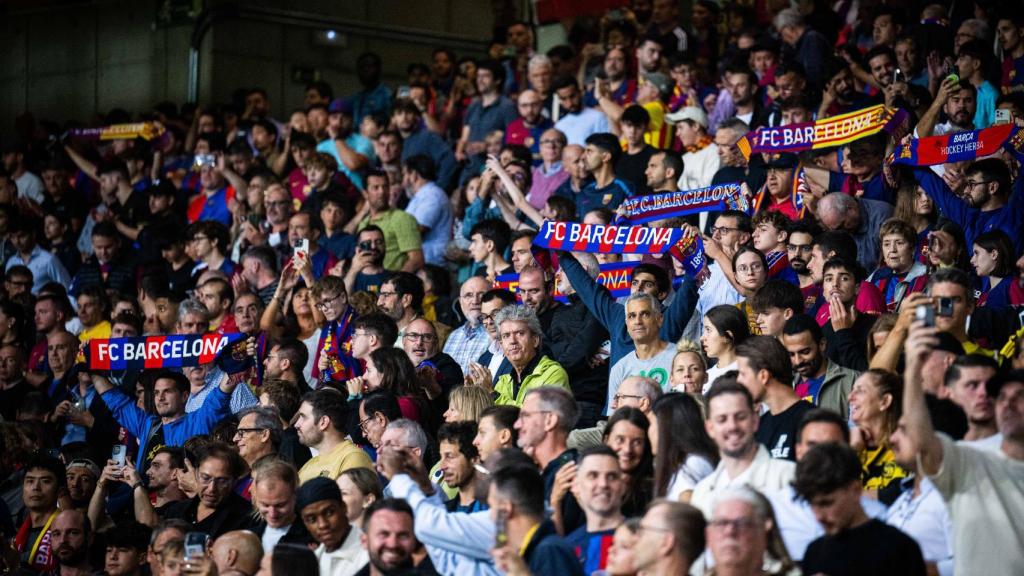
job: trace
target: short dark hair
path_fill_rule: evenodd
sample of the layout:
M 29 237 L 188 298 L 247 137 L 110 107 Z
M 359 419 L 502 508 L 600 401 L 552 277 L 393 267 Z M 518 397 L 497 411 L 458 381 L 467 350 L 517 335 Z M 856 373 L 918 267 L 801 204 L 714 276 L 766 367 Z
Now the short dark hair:
M 491 219 L 487 219 L 479 222 L 470 230 L 470 240 L 473 235 L 479 234 L 485 240 L 491 240 L 494 244 L 494 251 L 499 255 L 503 255 L 511 241 L 511 230 L 508 224 L 503 220 Z
M 872 48 L 865 53 L 862 61 L 866 64 L 870 65 L 871 60 L 879 56 L 884 55 L 889 57 L 894 64 L 897 60 L 896 55 L 893 49 L 885 45 L 879 45 Z
M 424 294 L 424 287 L 423 282 L 417 275 L 407 272 L 394 272 L 386 277 L 384 283 L 390 283 L 394 288 L 398 298 L 408 295 L 412 296 L 411 308 L 417 311 L 421 310 Z
M 767 280 L 765 284 L 756 292 L 750 300 L 751 309 L 756 313 L 764 312 L 770 308 L 791 309 L 794 315 L 802 314 L 804 310 L 804 298 L 800 288 L 790 282 L 776 278 Z
M 62 487 L 66 485 L 66 469 L 64 465 L 60 460 L 42 452 L 37 452 L 30 455 L 24 467 L 25 473 L 35 470 L 42 470 L 50 473 L 54 475 L 57 487 Z
M 91 232 L 91 237 L 96 237 L 96 236 L 113 239 L 119 241 L 121 236 L 116 227 L 112 222 L 103 221 L 105 222 L 99 222 L 94 225 Z
M 476 63 L 478 70 L 487 70 L 491 72 L 495 81 L 499 86 L 503 86 L 506 79 L 506 72 L 504 67 L 501 62 L 493 59 L 484 59 Z
M 944 385 L 949 388 L 955 381 L 959 380 L 963 369 L 968 368 L 989 368 L 996 372 L 999 372 L 999 366 L 994 359 L 984 355 L 975 353 L 976 354 L 967 354 L 957 357 L 944 374 Z
M 343 434 L 349 434 L 346 425 L 346 401 L 338 390 L 331 388 L 324 388 L 306 393 L 302 398 L 302 401 L 309 404 L 315 421 L 325 416 L 329 418 L 334 429 Z
M 743 396 L 748 406 L 753 413 L 754 409 L 754 400 L 750 391 L 744 386 L 736 382 L 715 382 L 705 395 L 706 417 L 710 419 L 710 409 L 711 401 L 718 397 L 733 394 Z
M 719 214 L 716 220 L 723 217 L 727 217 L 735 219 L 736 223 L 736 228 L 743 232 L 752 233 L 753 231 L 752 219 L 747 213 L 739 210 L 726 210 Z
M 304 343 L 295 338 L 285 338 L 277 341 L 278 354 L 283 356 L 290 361 L 292 374 L 300 381 L 304 380 L 303 369 L 309 361 L 309 352 Z
M 552 92 L 556 92 L 565 88 L 570 87 L 579 88 L 579 85 L 577 81 L 573 76 L 563 75 L 554 79 L 552 83 Z
M 162 369 L 153 374 L 151 380 L 154 385 L 159 379 L 167 379 L 173 381 L 178 392 L 183 394 L 189 392 L 191 386 L 189 380 L 183 373 L 174 371 L 167 369 Z
M 301 398 L 298 387 L 293 383 L 289 381 L 277 379 L 269 379 L 264 381 L 259 390 L 260 394 L 267 394 L 271 404 L 277 408 L 282 418 L 286 421 L 290 421 L 299 408 L 301 402 Z
M 650 115 L 644 107 L 639 105 L 634 104 L 625 108 L 620 119 L 620 123 L 627 124 L 638 127 L 647 127 L 650 123 Z
M 212 459 L 217 459 L 227 464 L 229 473 L 233 478 L 238 479 L 243 473 L 245 469 L 245 465 L 235 448 L 226 444 L 219 442 L 214 442 L 207 446 L 205 450 L 199 457 L 197 464 L 197 468 L 201 466 L 206 461 Z
M 154 452 L 154 456 L 162 454 L 167 454 L 169 458 L 171 467 L 175 469 L 185 469 L 185 460 L 186 456 L 183 448 L 175 446 L 162 446 Z
M 535 466 L 528 466 L 514 465 L 494 470 L 491 475 L 491 483 L 492 489 L 498 492 L 512 503 L 522 515 L 538 519 L 543 519 L 545 513 L 544 504 L 544 483 L 538 470 Z
M 610 133 L 600 132 L 592 134 L 585 139 L 585 144 L 594 146 L 602 151 L 611 154 L 611 163 L 614 167 L 623 152 L 618 138 Z
M 363 399 L 362 404 L 363 410 L 369 417 L 379 412 L 390 422 L 400 419 L 402 416 L 397 397 L 392 392 L 385 390 L 376 390 L 367 394 Z
M 839 257 L 834 257 L 827 260 L 823 267 L 823 274 L 835 269 L 842 269 L 853 275 L 855 282 L 859 284 L 864 279 L 866 275 L 865 271 L 856 260 L 849 260 Z
M 665 269 L 660 266 L 650 263 L 640 263 L 635 266 L 631 272 L 631 279 L 635 277 L 638 273 L 645 273 L 653 276 L 659 292 L 668 294 L 671 287 L 671 279 Z
M 434 181 L 436 178 L 436 166 L 434 161 L 431 157 L 424 154 L 419 154 L 408 157 L 403 163 L 406 169 L 416 173 L 422 178 L 428 181 Z
M 449 422 L 442 425 L 437 433 L 438 443 L 447 442 L 458 445 L 459 452 L 463 454 L 467 459 L 471 461 L 479 456 L 478 448 L 472 443 L 477 433 L 477 423 L 473 421 L 464 421 Z
M 815 423 L 825 423 L 834 425 L 839 428 L 845 443 L 849 445 L 850 439 L 850 434 L 847 422 L 841 415 L 834 411 L 823 408 L 816 408 L 806 411 L 799 422 L 796 435 L 796 442 L 800 443 L 804 429 L 809 425 Z
M 843 231 L 824 231 L 814 237 L 812 246 L 817 245 L 825 258 L 828 258 L 830 253 L 837 257 L 850 261 L 856 260 L 857 254 L 857 248 L 856 243 L 852 236 L 848 233 Z
M 745 314 L 735 306 L 726 304 L 716 306 L 707 311 L 705 317 L 714 327 L 718 331 L 720 335 L 730 340 L 735 346 L 741 343 L 750 336 L 750 331 L 749 322 Z
M 832 443 L 813 446 L 797 464 L 795 477 L 792 485 L 798 495 L 806 501 L 835 492 L 846 487 L 855 482 L 859 483 L 861 476 L 861 465 L 857 453 L 850 446 Z
M 271 246 L 252 246 L 245 251 L 241 260 L 250 259 L 255 259 L 259 261 L 261 265 L 269 269 L 274 274 L 278 274 L 278 268 L 277 255 Z
M 786 321 L 783 327 L 783 334 L 793 336 L 797 335 L 806 331 L 810 332 L 815 343 L 819 343 L 823 337 L 823 333 L 820 326 L 814 318 L 807 314 L 800 313 L 793 316 Z
M 226 255 L 228 246 L 230 242 L 230 233 L 227 227 L 219 222 L 210 220 L 204 220 L 195 222 L 188 226 L 185 232 L 185 237 L 190 240 L 199 234 L 203 234 L 211 239 L 221 253 Z
M 968 300 L 974 301 L 973 290 L 970 278 L 965 271 L 952 267 L 940 268 L 930 275 L 926 288 L 926 292 L 930 293 L 933 286 L 940 283 L 951 283 L 961 286 L 964 290 Z
M 146 525 L 135 521 L 127 521 L 118 523 L 103 533 L 105 543 L 107 548 L 114 548 L 131 549 L 141 552 L 146 551 L 148 547 L 152 528 Z
M 662 155 L 662 167 L 666 170 L 673 169 L 675 176 L 681 176 L 684 170 L 685 166 L 683 158 L 677 153 L 671 150 L 661 150 L 656 153 Z
M 367 531 L 374 515 L 381 511 L 389 511 L 408 515 L 413 522 L 415 518 L 412 508 L 406 500 L 397 498 L 385 498 L 376 501 L 367 508 L 363 515 L 362 531 Z
M 334 100 L 334 94 L 332 86 L 327 81 L 314 81 L 306 84 L 306 91 L 315 90 L 320 96 L 328 101 Z
M 375 335 L 380 339 L 383 346 L 388 347 L 394 346 L 398 336 L 398 328 L 396 323 L 391 317 L 379 312 L 363 315 L 356 319 L 353 324 L 353 329 L 362 329 Z
M 514 294 L 508 290 L 497 288 L 496 289 L 492 289 L 484 293 L 481 298 L 481 303 L 486 303 L 496 299 L 502 301 L 506 305 L 510 305 L 515 303 L 516 299 Z
M 511 435 L 511 444 L 515 446 L 518 434 L 514 424 L 518 420 L 520 411 L 518 407 L 507 405 L 489 406 L 480 413 L 480 420 L 486 417 L 491 418 L 497 431 L 508 430 Z
M 755 373 L 766 369 L 774 379 L 789 386 L 793 379 L 792 366 L 788 351 L 776 337 L 759 335 L 750 337 L 736 348 L 736 355 L 745 358 L 751 370 Z
M 1006 163 L 1001 158 L 985 158 L 971 163 L 964 172 L 964 176 L 967 177 L 977 174 L 982 175 L 985 179 L 998 182 L 999 186 L 997 194 L 1005 197 L 1010 193 L 1011 179 L 1010 171 Z

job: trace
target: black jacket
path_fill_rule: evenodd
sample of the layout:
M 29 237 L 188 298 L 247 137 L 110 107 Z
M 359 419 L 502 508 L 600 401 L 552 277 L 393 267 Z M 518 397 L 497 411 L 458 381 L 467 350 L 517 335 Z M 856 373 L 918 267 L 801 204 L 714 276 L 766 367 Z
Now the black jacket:
M 108 291 L 112 290 L 122 294 L 130 294 L 135 292 L 135 267 L 121 258 L 111 261 L 107 277 L 104 281 L 100 263 L 95 256 L 91 256 L 81 267 L 72 281 L 69 293 L 74 296 L 78 295 L 82 289 L 98 285 Z
M 565 305 L 554 308 L 548 345 L 551 352 L 550 357 L 557 362 L 566 370 L 574 396 L 579 401 L 589 402 L 603 405 L 606 400 L 609 371 L 609 364 L 605 361 L 596 367 L 591 367 L 590 360 L 598 351 L 602 343 L 609 339 L 608 332 L 595 317 L 591 314 L 578 295 L 572 294 Z
M 207 533 L 213 540 L 227 532 L 247 528 L 252 521 L 252 508 L 251 504 L 232 490 L 228 497 L 223 501 L 213 514 L 201 521 L 197 521 L 197 511 L 199 503 L 199 496 L 183 501 L 168 505 L 164 519 L 179 518 L 193 524 L 195 530 Z
M 296 516 L 287 533 L 277 543 L 292 544 L 303 546 L 316 543 L 309 533 L 303 521 L 296 512 Z M 258 536 L 262 539 L 267 527 L 267 522 L 261 519 L 252 522 L 248 529 Z

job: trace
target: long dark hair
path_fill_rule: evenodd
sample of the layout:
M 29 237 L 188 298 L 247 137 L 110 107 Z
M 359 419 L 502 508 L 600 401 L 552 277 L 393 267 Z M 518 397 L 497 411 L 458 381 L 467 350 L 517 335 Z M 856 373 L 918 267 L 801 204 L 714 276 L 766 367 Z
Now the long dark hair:
M 647 432 L 649 425 L 649 420 L 641 409 L 633 407 L 621 407 L 614 412 L 608 420 L 603 433 L 603 442 L 607 445 L 611 434 L 616 424 L 624 421 L 638 428 L 644 432 L 644 448 L 643 455 L 636 468 L 630 471 L 623 471 L 628 479 L 627 488 L 622 507 L 625 514 L 630 515 L 643 513 L 653 496 L 652 484 L 653 466 L 654 459 L 651 444 Z
M 654 492 L 656 497 L 664 497 L 673 477 L 691 454 L 705 457 L 714 467 L 719 460 L 717 448 L 707 433 L 704 424 L 704 420 L 700 406 L 692 396 L 682 393 L 669 393 L 656 400 L 652 407 L 652 412 L 658 420 L 658 448 L 659 452 L 654 464 Z
M 381 389 L 391 392 L 397 396 L 417 396 L 421 390 L 418 385 L 418 380 L 414 366 L 406 353 L 401 349 L 389 346 L 380 348 L 371 352 L 370 357 L 377 369 L 381 374 Z

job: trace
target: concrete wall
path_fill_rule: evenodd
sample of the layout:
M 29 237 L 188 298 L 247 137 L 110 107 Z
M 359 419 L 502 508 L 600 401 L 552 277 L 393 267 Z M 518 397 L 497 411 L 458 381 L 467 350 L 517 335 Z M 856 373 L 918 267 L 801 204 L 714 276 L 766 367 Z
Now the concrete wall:
M 187 94 L 188 47 L 192 26 L 154 28 L 157 0 L 97 0 L 90 2 L 14 9 L 0 17 L 0 141 L 11 140 L 15 116 L 29 109 L 37 119 L 71 120 L 93 124 L 97 115 L 118 106 L 137 114 L 162 100 L 184 103 Z M 318 69 L 340 95 L 358 89 L 353 71 L 355 57 L 364 50 L 376 50 L 384 60 L 385 81 L 395 86 L 404 80 L 407 63 L 428 60 L 431 46 L 399 41 L 384 41 L 363 35 L 348 35 L 345 48 L 314 46 L 312 30 L 289 25 L 247 21 L 219 21 L 205 37 L 201 56 L 200 101 L 206 103 L 227 101 L 236 87 L 261 85 L 268 91 L 275 116 L 282 117 L 302 103 L 304 85 L 290 80 L 293 65 Z M 245 4 L 326 15 L 332 17 L 485 38 L 490 37 L 491 3 L 486 0 L 243 0 Z M 207 6 L 218 4 L 217 0 L 207 0 Z

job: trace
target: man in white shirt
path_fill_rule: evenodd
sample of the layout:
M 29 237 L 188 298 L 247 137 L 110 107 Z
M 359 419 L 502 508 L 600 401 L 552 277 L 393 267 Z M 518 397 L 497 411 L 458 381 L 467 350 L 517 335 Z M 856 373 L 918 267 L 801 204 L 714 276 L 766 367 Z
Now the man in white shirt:
M 342 498 L 340 490 L 333 480 L 323 477 L 316 477 L 303 483 L 296 496 L 296 509 L 313 539 L 321 544 L 314 551 L 319 563 L 319 574 L 323 576 L 352 576 L 369 562 L 369 555 L 360 542 L 362 533 L 359 528 L 350 524 L 347 518 L 346 506 Z
M 784 490 L 788 487 L 795 474 L 794 462 L 771 458 L 766 448 L 755 440 L 755 433 L 759 424 L 759 418 L 754 406 L 753 398 L 747 388 L 737 383 L 722 383 L 711 388 L 707 395 L 707 417 L 705 425 L 710 436 L 720 451 L 721 459 L 715 471 L 698 483 L 693 492 L 691 503 L 702 511 L 707 518 L 711 517 L 713 499 L 718 492 L 730 487 L 747 485 L 767 495 Z
M 905 345 L 906 366 L 903 405 L 907 438 L 916 446 L 919 471 L 931 480 L 947 504 L 953 525 L 954 572 L 984 574 L 996 576 L 1024 574 L 1024 549 L 1020 544 L 1024 539 L 1024 372 L 1017 369 L 991 379 L 986 384 L 987 393 L 994 401 L 997 426 L 1003 437 L 1000 453 L 993 453 L 959 445 L 947 436 L 936 432 L 927 409 L 922 383 L 922 368 L 930 352 L 938 343 L 938 330 L 917 321 L 911 327 Z
M 559 102 L 559 108 L 564 111 L 563 115 L 556 121 L 555 128 L 565 134 L 568 144 L 572 145 L 585 146 L 587 137 L 596 133 L 609 132 L 610 128 L 607 117 L 599 110 L 592 108 L 588 108 L 583 105 L 583 96 L 575 79 L 567 76 L 555 81 L 553 88 Z

